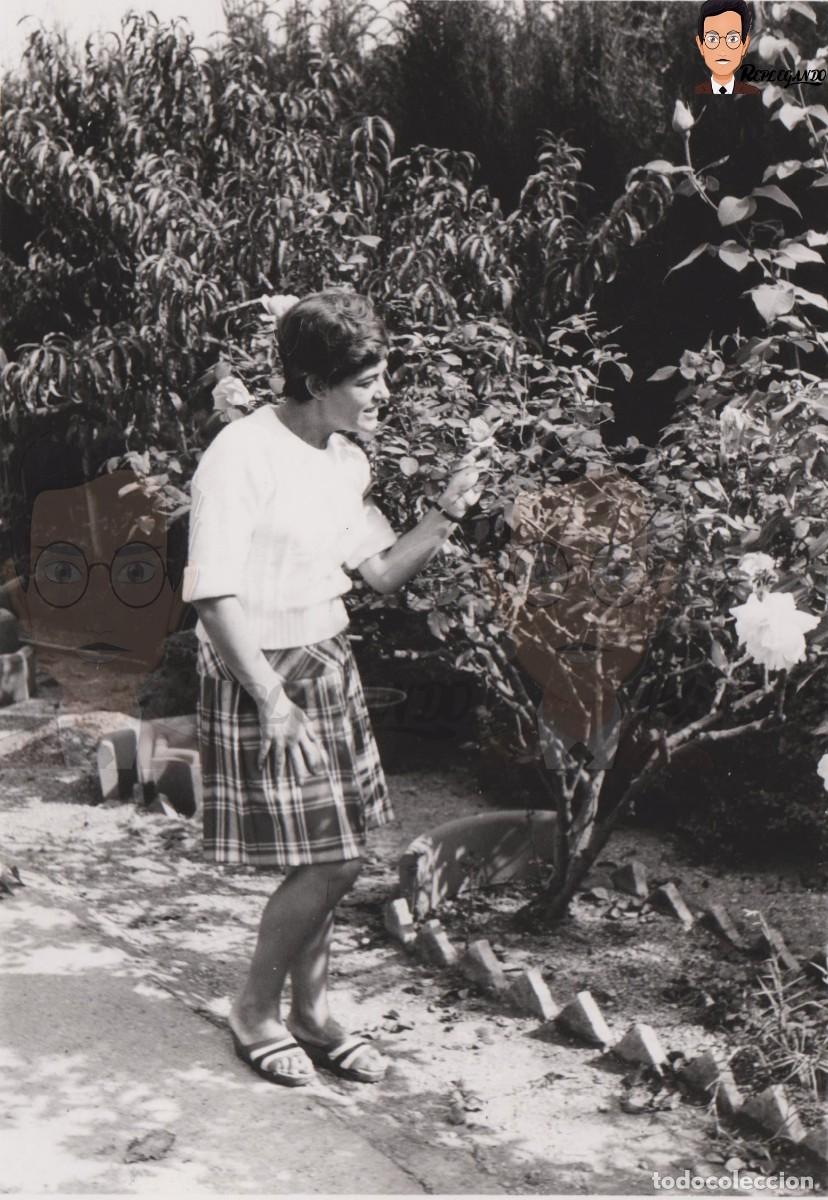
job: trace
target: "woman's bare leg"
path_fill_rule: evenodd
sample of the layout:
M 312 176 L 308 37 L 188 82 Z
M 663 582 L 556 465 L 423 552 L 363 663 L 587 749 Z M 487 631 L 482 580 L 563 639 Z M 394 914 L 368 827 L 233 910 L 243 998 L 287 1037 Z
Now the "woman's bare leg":
M 315 980 L 324 979 L 324 991 L 327 981 L 327 958 L 330 947 L 330 935 L 320 937 L 322 930 L 332 925 L 331 914 L 335 905 L 354 883 L 361 868 L 361 859 L 303 866 L 293 869 L 267 903 L 261 919 L 257 942 L 247 978 L 231 1012 L 231 1027 L 243 1043 L 285 1036 L 281 1015 L 281 995 L 287 974 L 297 956 L 315 946 L 308 958 L 308 975 Z M 289 1073 L 301 1073 L 308 1067 L 305 1055 L 299 1054 L 280 1061 L 280 1069 Z M 322 966 L 314 965 L 320 953 L 324 960 Z
M 297 954 L 290 967 L 291 989 L 291 1007 L 288 1027 L 305 1040 L 328 1046 L 345 1038 L 349 1032 L 331 1016 L 328 1001 L 328 977 L 334 921 L 334 914 L 332 909 L 312 938 Z M 371 1071 L 382 1070 L 385 1061 L 376 1049 L 366 1047 L 360 1054 L 358 1064 L 361 1069 Z
M 334 924 L 334 912 L 330 911 L 315 934 L 293 959 L 290 969 L 291 989 L 291 1021 L 310 1037 L 325 1037 L 319 1032 L 326 1030 L 331 1022 L 327 991 L 329 967 Z

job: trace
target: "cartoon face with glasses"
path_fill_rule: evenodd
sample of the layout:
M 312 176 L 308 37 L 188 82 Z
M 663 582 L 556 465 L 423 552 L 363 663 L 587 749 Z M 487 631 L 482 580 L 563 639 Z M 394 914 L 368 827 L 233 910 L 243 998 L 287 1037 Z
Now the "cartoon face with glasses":
M 735 79 L 735 71 L 741 64 L 750 45 L 751 15 L 745 0 L 705 0 L 701 7 L 695 41 L 710 77 L 695 87 L 696 95 L 758 95 L 759 89 L 752 85 Z
M 34 584 L 41 598 L 46 604 L 56 608 L 72 607 L 81 601 L 87 590 L 93 567 L 107 568 L 112 592 L 123 604 L 131 608 L 143 608 L 153 603 L 163 588 L 165 577 L 164 563 L 158 551 L 159 547 L 136 541 L 119 548 L 110 562 L 88 562 L 83 549 L 70 543 L 56 542 L 44 547 L 36 546 L 38 552 L 34 568 Z M 118 653 L 126 648 L 104 644 L 85 646 L 90 651 Z
M 611 767 L 618 744 L 622 714 L 621 688 L 641 664 L 647 643 L 664 608 L 669 580 L 654 581 L 647 528 L 652 515 L 645 490 L 614 472 L 548 488 L 542 495 L 519 495 L 513 508 L 508 586 L 501 589 L 498 608 L 511 635 L 517 660 L 543 691 L 537 721 L 546 765 L 552 769 L 569 769 L 577 760 L 590 770 Z
M 61 684 L 65 695 L 103 709 L 118 706 L 104 695 L 110 684 L 120 685 L 115 691 L 133 693 L 144 675 L 160 663 L 165 637 L 179 627 L 183 607 L 178 586 L 173 588 L 169 571 L 166 521 L 139 487 L 132 471 L 118 471 L 72 487 L 41 490 L 34 499 L 30 517 L 27 578 L 15 580 L 17 586 L 7 590 L 26 637 L 36 647 L 39 662 Z

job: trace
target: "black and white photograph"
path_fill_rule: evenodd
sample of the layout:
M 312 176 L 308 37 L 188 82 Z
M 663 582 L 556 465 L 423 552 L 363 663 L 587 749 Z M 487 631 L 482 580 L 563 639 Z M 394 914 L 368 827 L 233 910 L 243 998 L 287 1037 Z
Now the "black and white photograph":
M 828 0 L 43 0 L 4 0 L 0 17 L 0 1067 L 0 1191 L 10 1196 L 825 1195 L 828 1164 Z

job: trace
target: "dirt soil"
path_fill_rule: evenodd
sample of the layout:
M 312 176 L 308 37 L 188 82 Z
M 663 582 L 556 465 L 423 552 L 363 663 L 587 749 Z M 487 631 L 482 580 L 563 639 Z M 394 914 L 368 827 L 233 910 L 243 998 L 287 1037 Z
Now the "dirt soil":
M 463 1164 L 471 1160 L 490 1177 L 492 1193 L 652 1193 L 652 1171 L 724 1173 L 724 1163 L 736 1155 L 750 1172 L 819 1175 L 814 1160 L 804 1160 L 791 1148 L 719 1123 L 705 1110 L 665 1088 L 657 1095 L 611 1057 L 514 1012 L 449 971 L 427 968 L 393 944 L 383 930 L 382 904 L 395 891 L 397 858 L 413 837 L 452 817 L 485 810 L 468 758 L 438 772 L 425 767 L 388 777 L 398 819 L 373 837 L 361 881 L 339 909 L 333 972 L 337 1016 L 374 1038 L 393 1064 L 382 1086 L 362 1087 L 326 1079 L 321 1100 L 342 1106 L 379 1149 L 404 1167 L 425 1157 L 442 1159 L 446 1192 L 465 1192 Z M 26 875 L 27 865 L 69 889 L 101 930 L 153 961 L 155 981 L 212 1022 L 222 1025 L 250 953 L 262 904 L 277 882 L 273 875 L 242 868 L 219 868 L 202 859 L 198 824 L 117 803 L 94 806 L 94 741 L 121 722 L 112 712 L 66 719 L 59 730 L 46 700 L 0 713 L 0 792 L 4 809 L 0 845 Z M 464 897 L 441 914 L 453 940 L 487 936 L 507 967 L 539 966 L 559 1004 L 586 988 L 598 999 L 615 1035 L 640 1020 L 653 1026 L 666 1050 L 689 1054 L 729 1043 L 725 1032 L 709 1028 L 710 1005 L 720 1002 L 709 982 L 728 977 L 728 950 L 701 927 L 687 933 L 667 916 L 620 907 L 601 893 L 577 897 L 571 919 L 551 932 L 528 934 L 515 928 L 514 915 L 527 899 L 524 888 L 514 886 Z M 652 882 L 676 880 L 692 909 L 719 902 L 749 926 L 757 910 L 782 929 L 795 951 L 811 952 L 825 939 L 826 903 L 792 871 L 752 873 L 693 865 L 671 841 L 637 830 L 617 833 L 591 882 L 600 889 L 610 868 L 635 856 L 646 864 Z

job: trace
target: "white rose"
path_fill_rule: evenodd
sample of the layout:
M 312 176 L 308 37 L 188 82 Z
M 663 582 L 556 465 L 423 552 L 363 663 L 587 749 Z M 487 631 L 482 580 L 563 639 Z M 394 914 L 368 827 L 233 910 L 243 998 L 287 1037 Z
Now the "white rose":
M 246 408 L 252 405 L 253 399 L 241 380 L 231 375 L 224 378 L 213 388 L 212 393 L 214 404 L 214 412 L 226 412 L 235 408 Z
M 828 753 L 825 753 L 820 759 L 817 765 L 817 772 L 822 779 L 825 789 L 828 790 Z
M 271 296 L 263 296 L 258 299 L 260 303 L 269 317 L 279 321 L 282 316 L 299 302 L 299 297 L 289 294 L 279 294 Z
M 819 618 L 798 610 L 790 593 L 768 592 L 761 599 L 753 593 L 745 604 L 733 607 L 730 611 L 736 621 L 736 631 L 739 642 L 745 645 L 748 653 L 755 661 L 771 670 L 787 670 L 804 659 L 806 652 L 805 633 L 819 625 Z
M 753 552 L 746 555 L 740 560 L 739 569 L 752 583 L 760 574 L 772 579 L 777 577 L 776 562 L 771 556 L 761 552 Z
M 681 100 L 676 100 L 673 113 L 672 124 L 673 130 L 678 133 L 686 133 L 694 126 L 695 121 L 691 111 L 687 105 Z

